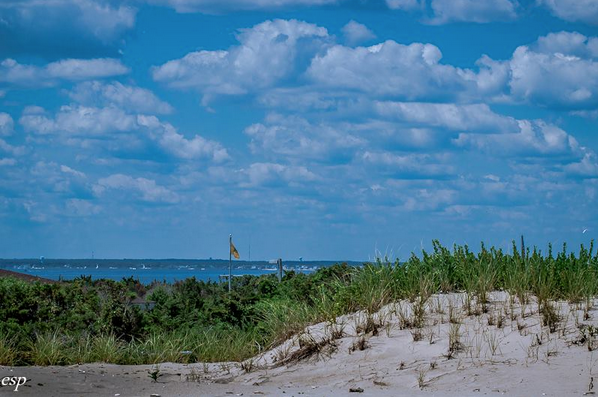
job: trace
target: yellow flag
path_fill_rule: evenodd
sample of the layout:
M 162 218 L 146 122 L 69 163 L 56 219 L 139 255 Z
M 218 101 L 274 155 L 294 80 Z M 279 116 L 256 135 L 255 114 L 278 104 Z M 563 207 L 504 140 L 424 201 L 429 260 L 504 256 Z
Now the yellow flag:
M 231 239 L 230 244 L 230 253 L 237 259 L 241 258 Z

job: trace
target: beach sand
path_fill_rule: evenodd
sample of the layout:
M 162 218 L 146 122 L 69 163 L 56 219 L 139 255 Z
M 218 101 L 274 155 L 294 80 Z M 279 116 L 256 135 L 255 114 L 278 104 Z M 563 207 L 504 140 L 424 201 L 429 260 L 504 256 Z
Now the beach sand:
M 63 367 L 0 367 L 0 376 L 25 376 L 29 380 L 14 393 L 14 386 L 0 387 L 0 395 L 37 396 L 197 396 L 359 396 L 478 396 L 482 395 L 541 396 L 576 396 L 593 393 L 592 378 L 598 374 L 598 341 L 592 340 L 598 333 L 592 326 L 598 325 L 598 312 L 594 309 L 597 302 L 573 304 L 558 301 L 553 305 L 559 316 L 559 323 L 545 325 L 534 298 L 523 306 L 503 292 L 494 292 L 486 306 L 469 304 L 466 294 L 433 295 L 423 306 L 426 314 L 420 328 L 407 327 L 419 317 L 414 316 L 416 305 L 405 301 L 386 306 L 372 316 L 362 312 L 339 317 L 335 323 L 321 323 L 308 327 L 302 335 L 298 335 L 280 346 L 243 363 L 178 364 L 164 363 L 159 366 L 159 381 L 155 382 L 148 376 L 154 365 L 122 366 L 98 363 Z

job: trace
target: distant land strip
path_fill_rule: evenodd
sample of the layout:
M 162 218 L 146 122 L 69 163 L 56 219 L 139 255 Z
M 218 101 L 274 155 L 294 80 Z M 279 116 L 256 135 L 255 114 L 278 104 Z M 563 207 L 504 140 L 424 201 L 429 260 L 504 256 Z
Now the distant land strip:
M 58 282 L 58 281 L 45 278 L 31 275 L 13 271 L 2 269 L 0 269 L 0 278 L 8 277 L 12 277 L 23 280 L 29 282 L 33 282 L 38 281 L 45 284 L 53 284 Z

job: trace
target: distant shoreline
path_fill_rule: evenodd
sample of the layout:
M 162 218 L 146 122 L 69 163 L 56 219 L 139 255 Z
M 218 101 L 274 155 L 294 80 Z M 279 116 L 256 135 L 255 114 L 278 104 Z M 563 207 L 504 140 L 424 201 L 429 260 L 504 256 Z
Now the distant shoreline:
M 215 259 L 211 258 L 205 259 L 188 259 L 166 258 L 112 258 L 114 259 L 106 258 L 99 259 L 91 258 L 43 258 L 44 265 L 56 262 L 87 262 L 91 263 L 102 262 L 148 262 L 157 263 L 166 262 L 170 263 L 187 262 L 198 262 L 202 263 L 215 262 L 224 262 L 228 263 L 229 259 Z M 336 263 L 361 264 L 369 261 L 341 260 L 285 260 L 283 257 L 283 263 L 298 264 L 332 264 Z M 20 264 L 33 262 L 38 263 L 42 262 L 40 258 L 0 258 L 0 267 L 4 264 Z M 235 260 L 232 262 L 239 264 L 239 263 L 256 264 L 258 263 L 271 264 L 273 260 Z
M 115 260 L 105 259 L 43 259 L 0 259 L 0 268 L 8 271 L 17 272 L 33 277 L 39 277 L 55 281 L 70 280 L 83 276 L 88 276 L 94 279 L 107 279 L 118 280 L 131 277 L 147 284 L 156 281 L 174 282 L 193 277 L 199 280 L 219 282 L 220 276 L 228 274 L 228 260 L 217 259 L 189 260 L 174 259 L 170 260 L 158 259 L 119 259 Z M 276 265 L 268 261 L 249 261 L 235 260 L 232 264 L 233 275 L 247 275 L 258 276 L 264 274 L 273 274 L 276 270 Z M 283 261 L 283 266 L 286 271 L 293 271 L 303 273 L 309 273 L 339 263 L 346 263 L 350 266 L 360 266 L 363 262 L 319 261 Z

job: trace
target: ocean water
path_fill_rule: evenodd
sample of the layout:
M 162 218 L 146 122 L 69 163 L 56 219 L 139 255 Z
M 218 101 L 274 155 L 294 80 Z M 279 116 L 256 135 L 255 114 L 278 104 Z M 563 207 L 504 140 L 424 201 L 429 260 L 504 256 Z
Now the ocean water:
M 229 261 L 219 260 L 181 260 L 175 259 L 167 260 L 138 260 L 124 259 L 120 260 L 62 259 L 29 260 L 23 259 L 14 260 L 0 259 L 0 268 L 56 280 L 62 279 L 69 280 L 81 276 L 90 276 L 94 279 L 105 279 L 120 280 L 124 278 L 133 277 L 143 283 L 148 284 L 155 280 L 170 282 L 181 280 L 191 277 L 201 280 L 219 281 L 219 275 L 228 275 Z M 261 261 L 233 261 L 232 276 L 251 275 L 276 274 L 277 270 L 276 263 Z M 283 270 L 288 271 L 292 270 L 297 272 L 310 273 L 324 266 L 328 266 L 341 261 L 316 261 L 312 262 L 283 262 Z M 352 266 L 359 263 L 351 262 Z

